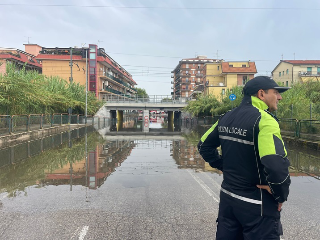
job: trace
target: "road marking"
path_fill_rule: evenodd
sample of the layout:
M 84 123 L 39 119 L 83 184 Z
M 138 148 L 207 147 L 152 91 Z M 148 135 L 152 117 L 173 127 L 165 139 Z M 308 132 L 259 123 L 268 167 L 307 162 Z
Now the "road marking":
M 209 176 L 208 176 L 207 172 L 202 172 L 200 173 L 205 175 L 207 179 L 209 179 L 216 188 L 220 191 L 221 187 L 214 179 Z
M 210 196 L 218 203 L 219 203 L 219 200 L 215 197 L 216 195 L 200 178 L 198 176 L 194 175 L 192 171 L 188 169 L 187 171 L 195 180 L 208 194 Z
M 89 228 L 89 226 L 84 226 L 81 231 L 79 235 L 79 240 L 83 240 L 85 236 L 86 235 Z

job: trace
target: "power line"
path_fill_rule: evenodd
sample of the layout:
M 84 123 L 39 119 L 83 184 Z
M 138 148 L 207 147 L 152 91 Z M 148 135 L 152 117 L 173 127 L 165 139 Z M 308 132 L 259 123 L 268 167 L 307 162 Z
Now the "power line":
M 90 5 L 58 4 L 33 4 L 13 3 L 1 3 L 0 6 L 17 6 L 38 7 L 72 7 L 93 8 L 108 8 L 129 9 L 148 9 L 179 10 L 294 10 L 319 11 L 320 9 L 320 8 L 305 8 L 297 7 L 299 8 L 289 7 L 283 7 L 285 8 L 277 7 L 174 7 L 146 6 L 119 6 L 97 5 Z

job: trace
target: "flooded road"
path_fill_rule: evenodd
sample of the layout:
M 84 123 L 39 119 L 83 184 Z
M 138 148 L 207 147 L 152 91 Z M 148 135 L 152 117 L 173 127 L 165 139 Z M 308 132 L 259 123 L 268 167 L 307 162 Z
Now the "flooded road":
M 197 151 L 196 144 L 205 129 L 188 123 L 169 129 L 164 118 L 153 120 L 151 131 L 147 134 L 139 133 L 139 120 L 121 128 L 113 126 L 109 129 L 100 129 L 98 132 L 91 128 L 84 128 L 0 150 L 0 239 L 214 239 L 222 173 L 210 167 L 202 160 Z M 317 239 L 320 231 L 320 211 L 318 206 L 320 197 L 320 160 L 318 152 L 287 147 L 291 163 L 291 176 L 292 182 L 289 199 L 284 205 L 282 213 L 282 220 L 284 227 L 284 235 L 281 239 Z

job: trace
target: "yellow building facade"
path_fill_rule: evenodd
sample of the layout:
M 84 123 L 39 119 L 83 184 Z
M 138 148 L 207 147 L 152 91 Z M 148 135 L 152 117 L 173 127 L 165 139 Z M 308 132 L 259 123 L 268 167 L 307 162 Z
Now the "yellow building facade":
M 256 72 L 256 67 L 254 62 L 242 61 L 235 61 L 233 62 L 224 62 L 208 63 L 204 65 L 204 80 L 205 84 L 204 93 L 207 95 L 211 94 L 217 97 L 218 99 L 223 97 L 226 92 L 226 90 L 231 88 L 235 86 L 242 86 L 249 80 L 253 78 Z
M 120 65 L 107 54 L 105 52 L 103 48 L 99 48 L 95 45 L 90 45 L 89 49 L 83 48 L 75 48 L 71 50 L 70 48 L 43 48 L 37 56 L 36 58 L 42 63 L 42 74 L 48 76 L 58 76 L 67 81 L 70 82 L 78 83 L 85 86 L 88 78 L 88 90 L 95 93 L 96 97 L 100 100 L 105 100 L 115 97 L 129 98 L 135 95 L 137 91 L 134 87 L 136 84 L 131 75 Z M 88 63 L 88 69 L 86 66 Z
M 272 72 L 272 78 L 277 82 L 284 86 L 291 86 L 296 83 L 309 81 L 316 80 L 320 79 L 320 60 L 281 60 L 279 64 L 276 66 Z

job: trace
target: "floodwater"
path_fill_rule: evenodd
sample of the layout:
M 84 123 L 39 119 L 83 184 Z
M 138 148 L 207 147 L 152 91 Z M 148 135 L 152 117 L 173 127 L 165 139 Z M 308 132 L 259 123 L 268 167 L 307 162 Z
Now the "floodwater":
M 0 233 L 0 239 L 200 239 L 213 239 L 219 199 L 219 186 L 222 180 L 222 173 L 212 168 L 202 160 L 197 151 L 196 145 L 205 128 L 189 122 L 169 127 L 166 117 L 152 116 L 150 124 L 150 133 L 142 133 L 142 119 L 127 118 L 122 126 L 112 125 L 97 131 L 92 127 L 83 128 L 14 146 L 0 150 L 0 229 L 6 229 Z M 282 213 L 282 220 L 284 227 L 284 235 L 282 239 L 317 239 L 320 228 L 320 211 L 318 205 L 320 197 L 320 161 L 319 152 L 288 147 L 288 153 L 291 164 L 290 171 L 292 182 L 289 199 L 284 205 Z

